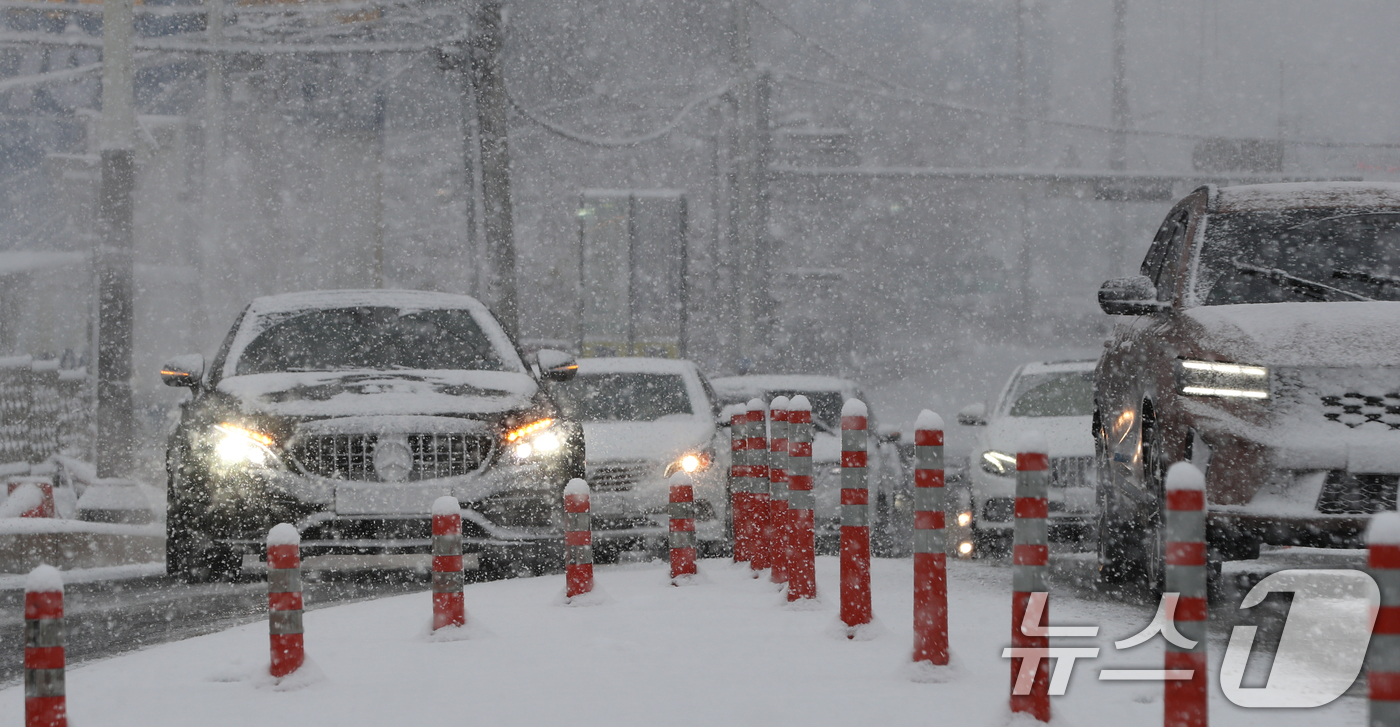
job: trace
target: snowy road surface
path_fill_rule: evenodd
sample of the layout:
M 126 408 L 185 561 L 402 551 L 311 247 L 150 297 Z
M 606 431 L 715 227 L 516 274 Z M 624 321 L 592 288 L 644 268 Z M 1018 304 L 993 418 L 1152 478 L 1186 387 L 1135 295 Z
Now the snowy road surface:
M 838 561 L 822 557 L 817 564 L 822 600 L 811 609 L 793 609 L 767 581 L 749 579 L 745 567 L 718 560 L 701 561 L 702 583 L 682 588 L 670 587 L 663 563 L 598 568 L 602 604 L 584 607 L 562 605 L 562 575 L 478 584 L 466 589 L 470 624 L 463 640 L 435 641 L 429 638 L 430 595 L 418 593 L 314 611 L 304 617 L 310 667 L 277 686 L 266 676 L 267 626 L 251 623 L 71 669 L 68 678 L 69 709 L 75 725 L 384 725 L 457 723 L 507 725 L 967 725 L 977 727 L 1007 723 L 1008 662 L 999 656 L 1009 639 L 1010 568 L 977 562 L 950 563 L 951 624 L 955 668 L 936 675 L 907 665 L 911 639 L 911 568 L 908 560 L 876 560 L 873 567 L 876 625 L 869 640 L 848 641 L 836 624 Z M 1119 653 L 1111 642 L 1137 633 L 1151 619 L 1151 606 L 1098 597 L 1068 585 L 1052 592 L 1051 623 L 1100 625 L 1099 638 L 1077 640 L 1103 649 L 1101 659 L 1078 661 L 1067 694 L 1054 700 L 1056 723 L 1074 725 L 1161 724 L 1161 684 L 1097 682 L 1099 668 L 1161 668 L 1161 639 Z M 1226 702 L 1214 676 L 1226 637 L 1222 627 L 1211 634 L 1211 723 L 1218 725 L 1361 725 L 1365 714 L 1365 700 L 1351 694 L 1316 710 L 1244 710 Z M 22 688 L 0 691 L 0 715 L 21 714 Z

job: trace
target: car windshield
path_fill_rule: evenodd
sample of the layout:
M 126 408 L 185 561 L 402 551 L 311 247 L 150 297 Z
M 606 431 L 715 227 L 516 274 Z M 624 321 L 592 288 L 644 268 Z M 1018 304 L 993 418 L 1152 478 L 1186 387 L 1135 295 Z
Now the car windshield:
M 813 423 L 819 431 L 840 432 L 841 411 L 845 400 L 841 392 L 833 391 L 774 390 L 768 397 L 768 401 L 780 395 L 790 399 L 800 394 L 806 397 L 811 405 Z
M 238 375 L 299 371 L 380 370 L 507 370 L 502 359 L 469 310 L 402 310 L 391 307 L 360 307 L 354 308 L 310 310 L 278 315 L 271 321 L 264 319 L 262 331 L 252 340 L 239 357 L 235 370 Z
M 1091 416 L 1093 409 L 1093 371 L 1074 371 L 1066 372 L 1024 375 L 1018 378 L 1013 394 L 1012 404 L 1008 414 L 1014 417 L 1046 417 Z
M 1216 214 L 1209 218 L 1195 286 L 1196 299 L 1206 305 L 1254 303 L 1367 300 L 1400 300 L 1400 213 L 1340 213 L 1336 210 L 1286 210 Z
M 570 381 L 557 383 L 551 388 L 555 400 L 566 416 L 577 421 L 593 422 L 606 421 L 653 421 L 670 415 L 692 415 L 693 411 L 684 378 L 678 374 L 634 373 L 619 373 L 580 374 Z

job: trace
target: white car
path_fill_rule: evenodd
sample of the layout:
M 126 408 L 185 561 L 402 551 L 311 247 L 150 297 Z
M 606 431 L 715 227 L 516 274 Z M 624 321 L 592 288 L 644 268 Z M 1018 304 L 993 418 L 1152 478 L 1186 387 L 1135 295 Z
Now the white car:
M 725 524 L 727 515 L 726 476 L 730 460 L 727 430 L 719 426 L 717 404 L 710 385 L 692 361 L 657 358 L 619 357 L 578 359 L 578 372 L 571 381 L 555 383 L 549 391 L 567 418 L 582 424 L 586 453 L 585 480 L 589 483 L 595 556 L 605 561 L 626 550 L 664 551 L 668 528 L 669 477 L 677 471 L 689 472 L 694 479 L 697 537 L 703 553 L 721 553 L 727 540 Z
M 970 463 L 970 508 L 959 515 L 958 523 L 971 528 L 974 555 L 994 554 L 1010 549 L 1015 505 L 1016 445 L 1022 433 L 1038 429 L 1048 441 L 1051 481 L 1048 502 L 1051 540 L 1082 540 L 1096 523 L 1094 452 L 1092 428 L 1094 373 L 1095 360 L 1076 361 L 1029 363 L 1022 366 L 1011 376 L 990 414 L 981 403 L 964 408 L 957 417 L 960 425 L 984 426 Z
M 840 539 L 840 439 L 841 411 L 846 399 L 856 398 L 870 404 L 855 382 L 843 378 L 815 375 L 774 375 L 717 377 L 712 382 L 722 405 L 743 404 L 755 397 L 768 404 L 777 396 L 805 395 L 810 402 L 815 433 L 812 451 L 814 477 L 816 548 L 819 553 L 832 554 L 838 552 Z M 912 537 L 912 500 L 908 497 L 895 444 L 899 436 L 898 431 L 880 430 L 874 410 L 870 408 L 868 426 L 871 433 L 868 464 L 869 474 L 872 546 L 877 555 L 903 554 L 905 542 Z

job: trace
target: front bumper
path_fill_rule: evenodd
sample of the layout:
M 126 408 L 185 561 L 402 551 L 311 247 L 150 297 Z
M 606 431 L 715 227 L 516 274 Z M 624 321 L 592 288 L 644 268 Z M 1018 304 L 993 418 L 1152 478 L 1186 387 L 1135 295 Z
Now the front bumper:
M 624 482 L 609 483 L 605 478 L 594 477 L 588 480 L 593 486 L 590 496 L 590 508 L 593 527 L 593 542 L 623 549 L 638 547 L 650 550 L 661 550 L 669 532 L 669 484 L 662 476 L 666 464 L 609 463 L 591 463 L 590 468 L 621 470 L 624 466 L 643 471 Z M 727 541 L 726 521 L 728 513 L 727 491 L 723 467 L 713 465 L 693 478 L 693 496 L 696 503 L 696 538 L 701 542 L 718 543 Z
M 994 475 L 979 469 L 972 473 L 969 502 L 974 527 L 979 530 L 1010 534 L 1015 522 L 1015 478 Z M 1047 526 L 1052 540 L 1074 540 L 1084 538 L 1096 525 L 1097 510 L 1094 489 L 1086 487 L 1053 487 L 1048 490 L 1048 513 Z

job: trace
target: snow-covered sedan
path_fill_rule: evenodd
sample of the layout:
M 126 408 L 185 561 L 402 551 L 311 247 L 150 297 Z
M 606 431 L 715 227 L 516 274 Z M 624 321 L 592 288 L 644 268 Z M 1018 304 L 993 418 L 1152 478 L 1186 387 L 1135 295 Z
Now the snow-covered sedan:
M 725 525 L 727 513 L 726 474 L 730 460 L 727 431 L 719 425 L 717 404 L 709 383 L 692 361 L 638 357 L 580 358 L 576 377 L 568 381 L 551 384 L 551 392 L 567 418 L 581 423 L 587 444 L 586 479 L 589 485 L 595 556 L 604 561 L 626 550 L 661 552 L 669 529 L 669 477 L 676 472 L 690 473 L 695 490 L 697 540 L 705 553 L 722 552 L 727 540 Z
M 879 555 L 901 554 L 912 535 L 912 482 L 903 477 L 898 452 L 894 445 L 899 433 L 881 430 L 872 408 L 857 383 L 848 379 L 821 375 L 765 374 L 714 378 L 712 382 L 723 406 L 740 405 L 755 397 L 768 404 L 777 396 L 793 397 L 799 394 L 806 396 L 811 404 L 815 436 L 812 449 L 815 500 L 816 546 L 819 553 L 834 554 L 839 550 L 840 530 L 841 411 L 846 400 L 854 398 L 866 402 L 869 409 L 868 425 L 870 433 L 869 474 L 872 546 Z
M 186 580 L 204 580 L 238 571 L 245 555 L 261 554 L 269 528 L 280 522 L 294 523 L 300 533 L 303 555 L 327 564 L 425 564 L 431 548 L 430 509 L 435 499 L 449 494 L 461 502 L 464 550 L 483 565 L 539 571 L 558 563 L 562 554 L 561 491 L 568 479 L 584 474 L 582 429 L 560 413 L 540 382 L 570 378 L 576 369 L 571 355 L 544 350 L 525 360 L 491 312 L 468 296 L 412 291 L 368 290 L 295 293 L 255 299 L 238 318 L 209 367 L 199 353 L 172 358 L 161 372 L 166 384 L 193 390 L 168 445 L 167 569 Z
M 1093 528 L 1095 515 L 1094 442 L 1090 432 L 1093 410 L 1094 360 L 1028 363 L 1018 368 L 1009 379 L 990 413 L 980 404 L 965 408 L 958 416 L 960 425 L 984 427 L 973 453 L 974 463 L 970 468 L 970 506 L 957 520 L 971 529 L 975 556 L 1008 551 L 1015 519 L 1016 444 L 1024 432 L 1039 430 L 1047 440 L 1050 458 L 1049 533 L 1052 539 L 1079 540 Z

